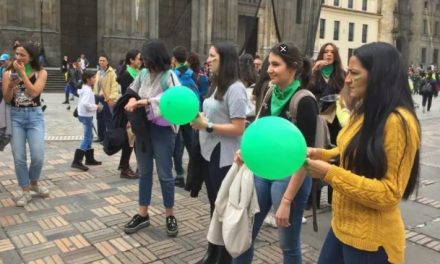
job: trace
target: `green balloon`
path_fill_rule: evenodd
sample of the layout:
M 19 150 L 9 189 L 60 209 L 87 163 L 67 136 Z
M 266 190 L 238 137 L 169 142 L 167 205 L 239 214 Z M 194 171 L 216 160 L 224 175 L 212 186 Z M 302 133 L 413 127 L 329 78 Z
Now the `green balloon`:
M 283 118 L 270 116 L 258 119 L 246 129 L 241 142 L 241 152 L 242 158 L 247 167 L 257 176 L 269 180 L 280 180 L 289 177 L 299 169 L 305 162 L 307 151 L 307 147 L 305 139 L 301 132 L 294 124 Z
M 181 125 L 186 124 L 190 122 L 196 118 L 199 111 L 199 100 L 194 92 L 189 88 L 185 86 L 176 86 L 166 90 L 161 97 L 159 105 L 159 108 L 163 117 L 172 124 Z

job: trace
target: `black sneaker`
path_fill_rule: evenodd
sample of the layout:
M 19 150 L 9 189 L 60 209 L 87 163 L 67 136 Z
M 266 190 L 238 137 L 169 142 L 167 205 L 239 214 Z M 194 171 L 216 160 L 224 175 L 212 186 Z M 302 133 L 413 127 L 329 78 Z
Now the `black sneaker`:
M 167 235 L 173 237 L 177 236 L 178 232 L 178 227 L 176 218 L 172 215 L 167 217 L 166 216 L 166 221 Z
M 149 226 L 150 224 L 150 220 L 148 215 L 144 217 L 138 214 L 137 214 L 124 226 L 124 230 L 126 234 L 130 234 L 134 233 L 143 228 L 145 228 Z
M 175 180 L 175 186 L 177 187 L 184 188 L 185 186 L 185 181 L 183 177 L 176 177 Z

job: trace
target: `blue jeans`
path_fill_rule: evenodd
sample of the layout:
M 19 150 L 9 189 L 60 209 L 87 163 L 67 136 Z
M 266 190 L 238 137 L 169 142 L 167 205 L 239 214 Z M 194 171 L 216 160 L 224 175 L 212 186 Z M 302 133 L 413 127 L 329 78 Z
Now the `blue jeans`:
M 341 242 L 335 235 L 331 228 L 330 228 L 320 253 L 318 264 L 382 264 L 389 263 L 387 255 L 383 247 L 379 247 L 378 251 L 373 252 L 363 251 L 347 245 Z
M 16 175 L 19 186 L 24 187 L 28 187 L 31 181 L 38 181 L 40 177 L 44 161 L 45 148 L 44 141 L 45 128 L 44 119 L 44 115 L 41 107 L 25 107 L 19 108 L 15 107 L 11 107 L 11 113 L 12 133 L 11 144 L 15 167 Z M 28 142 L 31 158 L 30 168 L 28 168 L 27 163 L 26 142 Z
M 80 145 L 80 149 L 84 151 L 91 149 L 92 142 L 93 138 L 93 117 L 80 116 L 78 117 L 79 121 L 83 124 L 84 131 L 84 135 L 83 140 Z
M 302 223 L 303 212 L 311 189 L 312 179 L 306 176 L 304 182 L 298 192 L 294 199 L 294 206 L 291 207 L 290 214 L 290 226 L 285 228 L 283 227 L 278 227 L 280 248 L 282 249 L 283 255 L 283 264 L 297 264 L 302 263 L 301 252 L 300 235 Z M 258 177 L 254 177 L 256 191 L 261 212 L 255 215 L 252 235 L 253 241 L 251 248 L 241 255 L 233 260 L 233 264 L 251 264 L 253 257 L 255 240 L 264 220 L 273 205 L 275 212 L 279 206 L 280 202 L 289 183 L 290 177 L 286 179 L 274 181 L 262 179 Z
M 152 181 L 153 171 L 153 158 L 156 163 L 156 168 L 160 183 L 162 192 L 163 202 L 165 208 L 173 208 L 174 204 L 174 197 L 175 191 L 174 187 L 175 181 L 172 172 L 173 165 L 172 160 L 176 134 L 172 131 L 171 127 L 162 127 L 151 123 L 149 132 L 142 138 L 137 137 L 135 146 L 136 150 L 135 152 L 137 160 L 139 172 L 139 205 L 143 206 L 147 206 L 151 204 L 151 200 L 153 180 Z

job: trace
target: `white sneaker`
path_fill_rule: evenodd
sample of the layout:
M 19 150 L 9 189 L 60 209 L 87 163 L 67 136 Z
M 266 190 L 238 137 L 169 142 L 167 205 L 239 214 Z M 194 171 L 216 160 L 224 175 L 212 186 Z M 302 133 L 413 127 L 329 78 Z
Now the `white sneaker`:
M 307 222 L 307 218 L 303 217 L 302 218 L 302 224 L 308 223 Z
M 21 207 L 23 207 L 27 205 L 32 199 L 32 194 L 31 196 L 30 192 L 23 192 L 22 196 L 21 197 L 17 199 L 16 204 L 16 206 Z
M 47 188 L 43 186 L 38 186 L 38 185 L 36 186 L 31 186 L 30 190 L 35 193 L 39 196 L 43 198 L 48 197 L 50 193 L 49 189 L 47 189 Z
M 277 228 L 277 226 L 275 218 L 273 215 L 274 214 L 269 213 L 264 220 L 263 224 L 274 228 Z

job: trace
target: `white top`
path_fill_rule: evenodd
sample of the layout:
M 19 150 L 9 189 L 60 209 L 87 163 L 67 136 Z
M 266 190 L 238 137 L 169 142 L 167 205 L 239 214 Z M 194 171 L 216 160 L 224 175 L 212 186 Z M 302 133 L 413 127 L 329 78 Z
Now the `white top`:
M 82 88 L 78 90 L 79 97 L 78 108 L 77 106 L 79 116 L 88 117 L 93 117 L 96 113 L 98 107 L 97 106 L 95 102 L 95 99 L 94 94 L 92 89 L 89 85 L 85 84 L 83 84 Z

